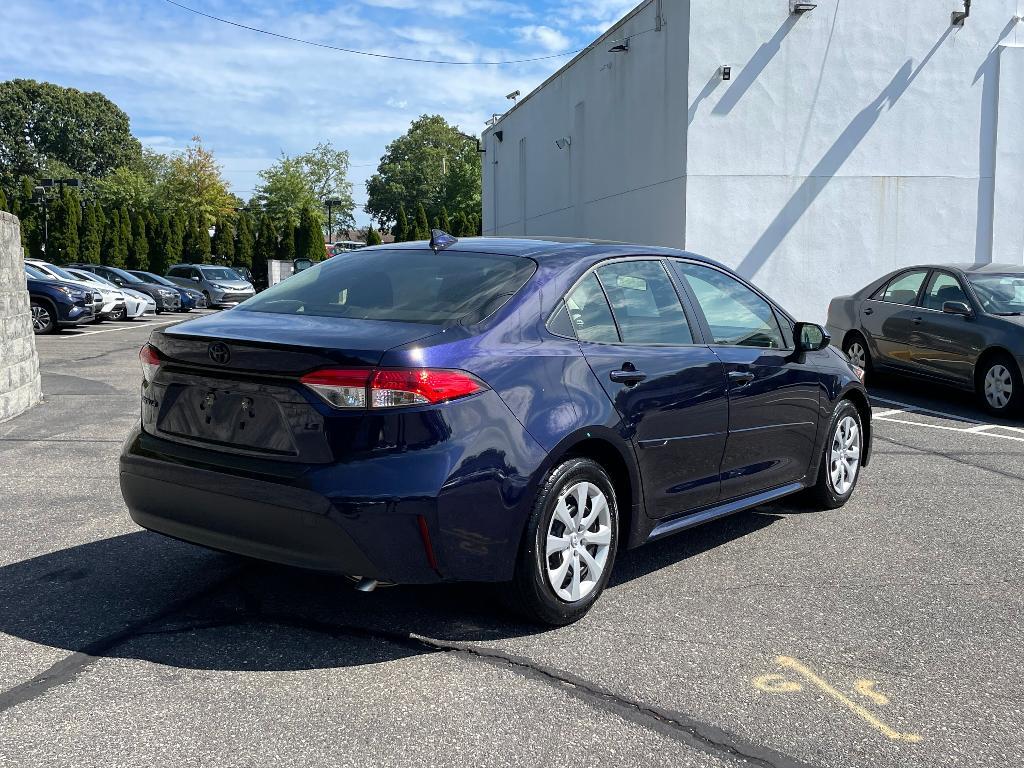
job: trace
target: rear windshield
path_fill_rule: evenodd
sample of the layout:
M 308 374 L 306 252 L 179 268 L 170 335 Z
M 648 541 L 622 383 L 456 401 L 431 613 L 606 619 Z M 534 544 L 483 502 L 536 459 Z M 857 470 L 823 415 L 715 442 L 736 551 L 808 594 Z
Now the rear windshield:
M 421 250 L 368 250 L 351 252 L 343 257 L 327 260 L 295 275 L 238 306 L 237 310 L 395 321 L 441 325 L 452 323 L 472 324 L 489 316 L 522 287 L 534 273 L 537 264 L 525 258 L 463 252 L 434 252 Z

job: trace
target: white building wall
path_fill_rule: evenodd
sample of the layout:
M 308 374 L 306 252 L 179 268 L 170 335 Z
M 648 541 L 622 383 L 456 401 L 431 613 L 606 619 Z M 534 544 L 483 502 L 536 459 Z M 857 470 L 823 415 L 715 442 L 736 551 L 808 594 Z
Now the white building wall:
M 1014 22 L 1019 0 L 977 1 L 964 28 L 949 27 L 949 14 L 958 4 L 923 0 L 820 0 L 814 12 L 790 16 L 787 0 L 664 0 L 664 31 L 635 34 L 654 27 L 654 2 L 641 6 L 609 39 L 633 35 L 628 54 L 610 54 L 602 43 L 552 79 L 486 132 L 484 204 L 485 233 L 579 235 L 684 247 L 720 260 L 752 279 L 801 318 L 823 320 L 830 297 L 856 289 L 896 266 L 924 261 L 993 261 L 1024 263 L 1024 217 L 1021 206 L 1024 175 L 1024 48 L 1006 47 L 1024 33 Z M 573 140 L 568 152 L 558 152 L 553 141 L 564 134 Z M 724 83 L 718 75 L 720 66 L 731 65 L 733 80 Z M 523 139 L 525 162 L 515 162 Z M 496 143 L 494 130 L 502 130 L 504 142 Z

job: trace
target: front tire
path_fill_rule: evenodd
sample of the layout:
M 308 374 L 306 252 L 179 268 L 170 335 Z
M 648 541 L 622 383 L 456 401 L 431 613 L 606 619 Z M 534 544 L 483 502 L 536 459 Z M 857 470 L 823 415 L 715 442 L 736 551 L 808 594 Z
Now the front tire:
M 1018 366 L 1009 356 L 1000 354 L 989 357 L 979 372 L 976 390 L 982 407 L 990 413 L 999 416 L 1006 416 L 1019 412 L 1024 392 L 1024 386 Z
M 612 483 L 603 467 L 590 459 L 579 458 L 566 461 L 553 470 L 538 493 L 519 552 L 513 581 L 505 586 L 505 601 L 514 611 L 537 623 L 560 626 L 579 620 L 590 610 L 606 586 L 613 566 L 618 540 L 618 511 Z
M 859 410 L 850 400 L 842 400 L 835 409 L 829 428 L 828 436 L 824 445 L 816 484 L 808 490 L 808 501 L 818 509 L 836 509 L 846 504 L 852 496 L 859 478 L 864 447 L 864 433 L 862 420 Z
M 35 335 L 53 334 L 57 328 L 55 310 L 49 305 L 41 301 L 31 300 L 30 303 L 31 317 L 33 325 L 33 331 Z

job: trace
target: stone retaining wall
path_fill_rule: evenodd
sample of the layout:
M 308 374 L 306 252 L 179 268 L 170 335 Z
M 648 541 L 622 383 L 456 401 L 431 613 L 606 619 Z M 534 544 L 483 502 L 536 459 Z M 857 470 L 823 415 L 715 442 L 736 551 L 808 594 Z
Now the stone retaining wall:
M 0 211 L 0 422 L 18 415 L 39 402 L 41 398 L 41 389 L 38 359 L 32 327 L 25 273 L 23 269 L 23 254 L 21 245 L 19 220 L 12 214 Z

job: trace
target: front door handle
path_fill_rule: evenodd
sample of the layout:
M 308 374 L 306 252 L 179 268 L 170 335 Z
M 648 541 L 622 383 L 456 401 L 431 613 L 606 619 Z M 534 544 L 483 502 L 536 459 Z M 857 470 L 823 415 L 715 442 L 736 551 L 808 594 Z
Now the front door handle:
M 622 369 L 618 370 L 612 370 L 609 374 L 611 381 L 629 386 L 635 385 L 643 381 L 647 378 L 646 374 L 632 369 Z
M 919 325 L 922 321 L 922 317 L 918 316 L 912 319 L 912 323 L 915 325 Z
M 871 307 L 868 307 L 863 310 L 863 314 L 867 315 L 871 315 L 874 311 Z
M 731 371 L 728 375 L 730 382 L 738 387 L 746 386 L 752 382 L 755 378 L 755 374 L 748 371 Z

